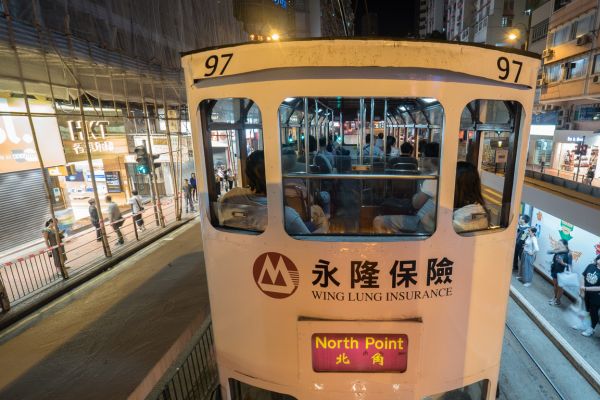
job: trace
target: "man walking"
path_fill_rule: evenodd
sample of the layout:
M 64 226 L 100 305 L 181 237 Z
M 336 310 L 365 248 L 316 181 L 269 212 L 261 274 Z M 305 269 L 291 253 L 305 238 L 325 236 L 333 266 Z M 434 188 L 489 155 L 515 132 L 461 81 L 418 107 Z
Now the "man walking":
M 191 177 L 190 178 L 189 183 L 191 190 L 191 195 L 193 202 L 197 202 L 197 183 L 195 173 L 191 173 Z
M 95 205 L 95 198 L 94 200 L 93 198 L 88 200 L 89 206 L 89 214 L 91 223 L 94 227 L 95 228 L 97 241 L 101 241 L 102 239 L 102 232 L 100 228 L 100 221 L 98 211 Z
M 127 201 L 131 206 L 133 218 L 140 232 L 144 231 L 146 229 L 144 223 L 142 212 L 144 212 L 143 201 L 137 190 L 132 190 L 132 197 Z
M 109 220 L 113 229 L 117 235 L 118 239 L 117 241 L 117 245 L 124 245 L 124 238 L 120 230 L 120 228 L 124 222 L 120 211 L 117 204 L 112 201 L 112 197 L 110 195 L 106 195 L 106 200 L 108 207 Z
M 192 197 L 192 189 L 187 179 L 184 179 L 184 182 L 182 188 L 183 194 L 185 201 L 186 209 L 186 213 L 193 212 L 195 211 L 194 207 L 194 203 Z

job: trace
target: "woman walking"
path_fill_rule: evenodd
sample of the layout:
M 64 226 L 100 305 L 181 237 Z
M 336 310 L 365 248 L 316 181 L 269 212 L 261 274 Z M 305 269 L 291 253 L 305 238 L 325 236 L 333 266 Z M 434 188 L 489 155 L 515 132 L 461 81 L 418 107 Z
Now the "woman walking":
M 554 297 L 549 302 L 550 305 L 558 306 L 561 304 L 560 300 L 563 293 L 563 288 L 558 285 L 557 274 L 571 268 L 572 261 L 572 257 L 569 250 L 568 243 L 565 239 L 561 239 L 558 244 L 555 250 L 547 252 L 550 254 L 554 254 L 551 269 L 551 276 L 553 280 L 554 290 Z

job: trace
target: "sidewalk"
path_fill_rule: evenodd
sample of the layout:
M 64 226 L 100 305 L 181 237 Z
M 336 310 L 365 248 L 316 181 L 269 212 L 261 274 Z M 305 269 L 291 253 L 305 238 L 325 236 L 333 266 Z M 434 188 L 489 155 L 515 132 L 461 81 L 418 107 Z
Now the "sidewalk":
M 597 327 L 595 334 L 591 337 L 584 337 L 579 330 L 572 329 L 569 316 L 569 310 L 572 303 L 564 294 L 561 300 L 562 306 L 550 306 L 547 301 L 553 297 L 553 286 L 540 275 L 539 271 L 535 272 L 531 287 L 524 287 L 522 283 L 518 281 L 514 273 L 511 284 L 552 326 L 592 367 L 596 372 L 600 372 L 600 327 Z
M 34 247 L 28 247 L 25 254 L 13 255 L 0 259 L 0 278 L 5 288 L 10 303 L 14 305 L 26 299 L 47 287 L 63 279 L 50 253 L 42 242 Z M 65 264 L 69 275 L 75 275 L 80 272 L 106 258 L 101 241 L 97 241 L 95 228 L 91 226 L 86 229 L 65 239 L 64 243 L 67 259 Z M 162 228 L 155 218 L 154 210 L 151 203 L 146 203 L 143 213 L 146 231 L 136 233 L 131 213 L 123 214 L 125 224 L 120 228 L 125 240 L 125 245 L 117 245 L 117 236 L 109 223 L 105 225 L 109 246 L 113 256 L 119 254 L 145 238 L 152 236 Z M 176 212 L 173 198 L 161 203 L 165 226 L 172 225 L 176 220 Z M 198 214 L 184 214 L 182 218 L 192 217 Z

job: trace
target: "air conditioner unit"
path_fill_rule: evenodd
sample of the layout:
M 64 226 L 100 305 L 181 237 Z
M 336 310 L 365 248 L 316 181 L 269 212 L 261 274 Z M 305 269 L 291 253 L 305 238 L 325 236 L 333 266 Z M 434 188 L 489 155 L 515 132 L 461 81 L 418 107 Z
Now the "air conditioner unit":
M 554 50 L 550 49 L 544 49 L 542 52 L 542 57 L 543 59 L 550 58 L 554 55 Z
M 579 46 L 585 45 L 591 41 L 591 39 L 588 34 L 585 34 L 577 38 L 576 45 Z
M 595 84 L 600 84 L 600 75 L 595 75 L 594 77 L 593 75 L 592 82 Z

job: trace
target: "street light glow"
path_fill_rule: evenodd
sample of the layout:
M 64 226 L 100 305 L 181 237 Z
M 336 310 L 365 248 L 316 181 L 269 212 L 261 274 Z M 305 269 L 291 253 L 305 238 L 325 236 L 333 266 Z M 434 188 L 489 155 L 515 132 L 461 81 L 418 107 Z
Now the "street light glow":
M 277 33 L 273 33 L 271 36 L 272 40 L 277 41 L 280 39 L 280 35 Z
M 516 33 L 512 32 L 510 32 L 507 36 L 508 39 L 512 41 L 516 40 L 518 37 L 518 35 Z

